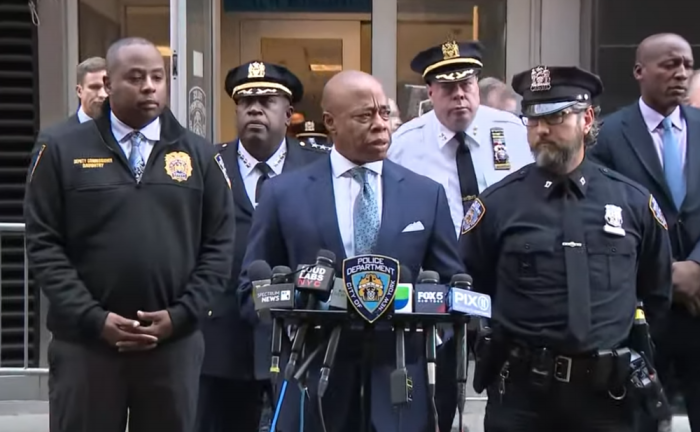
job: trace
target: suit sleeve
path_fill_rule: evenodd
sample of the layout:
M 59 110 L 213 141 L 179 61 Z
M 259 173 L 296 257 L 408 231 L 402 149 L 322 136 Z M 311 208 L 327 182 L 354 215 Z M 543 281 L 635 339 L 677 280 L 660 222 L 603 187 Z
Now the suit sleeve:
M 278 183 L 276 178 L 267 182 L 263 192 L 260 197 L 259 203 L 254 213 L 239 281 L 238 295 L 240 304 L 241 316 L 254 326 L 259 322 L 254 307 L 252 296 L 252 284 L 247 270 L 254 261 L 261 260 L 266 262 L 272 267 L 280 265 L 288 265 L 287 249 L 280 229 L 280 210 L 278 204 L 276 187 Z
M 487 209 L 488 198 L 482 198 L 475 201 L 465 217 L 462 227 L 459 242 L 461 255 L 464 261 L 464 265 L 470 270 L 475 291 L 494 297 L 497 278 L 498 244 L 497 233 L 495 229 L 495 209 Z M 481 206 L 480 213 L 477 206 Z
M 37 282 L 48 299 L 53 313 L 71 325 L 84 331 L 85 335 L 96 338 L 100 337 L 108 312 L 101 307 L 80 279 L 66 252 L 66 241 L 63 192 L 61 169 L 55 143 L 50 139 L 45 142 L 38 142 L 28 174 L 24 210 L 26 229 L 27 257 Z
M 596 143 L 586 151 L 586 156 L 592 161 L 613 170 L 616 170 L 615 161 L 612 155 L 610 143 L 610 138 L 612 131 L 611 129 L 612 125 L 608 125 L 601 128 L 599 135 L 598 135 Z
M 643 235 L 639 255 L 639 270 L 637 276 L 637 298 L 643 301 L 648 321 L 652 324 L 665 314 L 670 307 L 672 295 L 672 278 L 671 274 L 672 258 L 672 252 L 665 219 L 657 205 L 651 205 L 655 202 L 650 195 L 648 207 L 644 209 L 643 222 Z
M 448 284 L 452 276 L 459 273 L 464 273 L 464 267 L 459 257 L 458 244 L 454 229 L 454 224 L 451 218 L 448 202 L 444 188 L 438 184 L 437 195 L 437 199 L 435 213 L 435 222 L 433 226 L 433 230 L 427 252 L 424 259 L 423 268 L 437 271 L 440 276 L 442 283 Z
M 204 176 L 204 189 L 202 213 L 201 242 L 196 266 L 193 271 L 182 295 L 168 310 L 172 321 L 174 335 L 196 326 L 205 314 L 215 296 L 223 292 L 230 280 L 233 262 L 235 225 L 235 218 L 229 180 L 218 154 L 209 158 Z

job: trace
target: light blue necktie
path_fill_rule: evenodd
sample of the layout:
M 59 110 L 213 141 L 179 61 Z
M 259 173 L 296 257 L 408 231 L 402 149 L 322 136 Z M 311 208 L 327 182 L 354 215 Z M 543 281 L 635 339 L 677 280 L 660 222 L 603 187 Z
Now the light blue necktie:
M 379 211 L 377 197 L 368 180 L 369 171 L 363 167 L 356 167 L 351 170 L 352 177 L 361 185 L 361 191 L 355 202 L 354 211 L 354 251 L 355 255 L 359 255 L 372 253 L 377 241 L 380 223 Z
M 138 184 L 143 174 L 145 167 L 145 163 L 141 151 L 142 146 L 146 144 L 146 139 L 140 132 L 136 131 L 131 134 L 130 139 L 131 145 L 132 145 L 128 160 L 131 169 Z
M 682 157 L 678 142 L 674 133 L 671 119 L 667 117 L 662 121 L 663 131 L 662 139 L 663 147 L 663 155 L 665 179 L 670 190 L 677 209 L 680 209 L 686 193 L 686 187 L 682 162 Z

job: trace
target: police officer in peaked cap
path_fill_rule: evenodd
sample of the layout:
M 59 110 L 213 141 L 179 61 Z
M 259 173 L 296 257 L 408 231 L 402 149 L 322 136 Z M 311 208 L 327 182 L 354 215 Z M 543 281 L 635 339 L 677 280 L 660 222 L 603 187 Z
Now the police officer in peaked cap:
M 310 146 L 313 148 L 330 150 L 332 144 L 324 124 L 320 122 L 308 120 L 294 126 L 292 129 L 301 146 Z
M 236 231 L 231 284 L 225 295 L 213 302 L 203 327 L 206 345 L 206 352 L 201 374 L 199 408 L 197 432 L 257 432 L 260 424 L 270 424 L 262 413 L 269 411 L 269 404 L 264 403 L 263 395 L 267 394 L 270 401 L 269 365 L 271 328 L 264 324 L 251 325 L 241 317 L 236 294 L 238 278 L 246 248 L 248 235 L 256 206 L 267 180 L 302 166 L 327 154 L 329 150 L 324 147 L 301 146 L 296 139 L 286 136 L 294 109 L 293 105 L 303 98 L 303 86 L 297 77 L 284 66 L 253 60 L 230 70 L 225 79 L 225 89 L 236 105 L 236 123 L 238 136 L 235 140 L 217 145 L 221 162 L 231 177 L 236 222 Z
M 426 85 L 434 109 L 404 124 L 394 133 L 388 155 L 391 160 L 443 185 L 447 195 L 455 236 L 459 235 L 462 220 L 472 201 L 487 187 L 532 161 L 525 128 L 517 116 L 480 104 L 478 81 L 483 65 L 483 46 L 477 42 L 464 42 L 448 41 L 419 53 L 411 63 L 412 70 L 421 75 Z M 449 338 L 438 353 L 438 368 L 436 400 L 440 432 L 451 431 L 457 405 L 457 388 L 455 378 L 456 342 Z M 475 334 L 470 330 L 470 340 Z
M 487 386 L 489 398 L 485 420 L 485 431 L 632 431 L 637 401 L 628 384 L 634 347 L 629 344 L 639 300 L 644 303 L 648 320 L 653 321 L 669 308 L 671 296 L 671 254 L 666 221 L 653 196 L 641 186 L 612 171 L 585 159 L 585 149 L 595 139 L 596 122 L 593 101 L 604 89 L 599 77 L 576 67 L 536 67 L 514 76 L 513 87 L 523 98 L 523 118 L 535 161 L 485 190 L 474 202 L 464 218 L 460 245 L 476 289 L 493 297 L 492 343 L 478 343 L 475 388 Z M 478 362 L 490 356 L 492 361 L 488 364 Z

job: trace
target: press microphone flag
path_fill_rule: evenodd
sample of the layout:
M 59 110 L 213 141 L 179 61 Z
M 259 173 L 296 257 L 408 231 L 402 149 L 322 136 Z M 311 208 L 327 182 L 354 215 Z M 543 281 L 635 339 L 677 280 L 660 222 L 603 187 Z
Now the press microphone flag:
M 400 279 L 398 284 L 394 301 L 394 314 L 409 314 L 413 312 L 413 281 L 411 273 L 406 266 L 400 265 Z
M 383 315 L 393 304 L 395 297 L 397 284 L 399 279 L 399 262 L 395 259 L 379 255 L 366 254 L 344 259 L 342 273 L 348 299 L 359 316 L 368 322 L 373 323 Z
M 458 313 L 473 316 L 477 316 L 487 318 L 491 318 L 492 306 L 491 298 L 488 294 L 483 294 L 472 291 L 472 280 L 471 276 L 464 274 L 453 276 L 453 282 L 447 299 L 448 311 L 452 313 Z
M 422 271 L 419 275 L 414 290 L 414 311 L 417 313 L 446 313 L 446 300 L 449 289 L 446 285 L 439 285 L 440 278 L 437 272 L 433 271 Z

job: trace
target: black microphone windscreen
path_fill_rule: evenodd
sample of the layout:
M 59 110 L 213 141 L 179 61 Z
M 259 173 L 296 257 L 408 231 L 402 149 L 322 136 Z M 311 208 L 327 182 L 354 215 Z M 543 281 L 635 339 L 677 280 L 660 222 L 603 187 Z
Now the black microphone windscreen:
M 437 284 L 440 280 L 439 274 L 437 272 L 427 270 L 429 271 L 424 271 L 420 272 L 418 278 L 417 283 L 422 284 L 426 284 L 433 283 Z
M 252 262 L 248 268 L 248 272 L 249 280 L 254 281 L 260 280 L 271 279 L 272 270 L 269 264 L 263 260 L 257 260 Z
M 401 265 L 399 271 L 399 283 L 406 284 L 412 284 L 413 280 L 411 272 L 409 268 L 403 265 Z
M 334 266 L 336 261 L 336 254 L 331 251 L 324 249 L 320 249 L 317 255 L 317 262 L 319 258 L 324 260 L 329 261 L 330 266 Z
M 290 267 L 284 266 L 276 266 L 271 270 L 272 276 L 273 278 L 279 276 L 285 276 L 291 273 L 292 273 L 292 271 Z
M 473 281 L 471 276 L 467 274 L 456 274 L 451 277 L 450 285 L 461 284 L 471 284 Z

